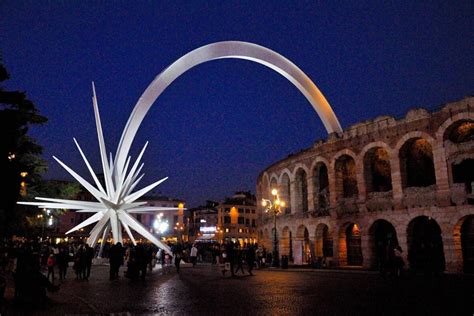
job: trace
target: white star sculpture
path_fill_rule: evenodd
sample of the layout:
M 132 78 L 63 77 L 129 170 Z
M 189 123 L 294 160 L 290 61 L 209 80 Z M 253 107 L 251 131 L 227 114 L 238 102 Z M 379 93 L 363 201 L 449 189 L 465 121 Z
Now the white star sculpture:
M 74 141 L 87 167 L 91 174 L 96 186 L 92 185 L 60 160 L 54 156 L 53 157 L 62 167 L 96 198 L 98 202 L 59 199 L 39 197 L 34 198 L 42 202 L 18 202 L 18 204 L 38 206 L 40 208 L 65 209 L 76 210 L 75 212 L 96 213 L 70 230 L 66 234 L 76 231 L 95 222 L 87 242 L 94 248 L 102 232 L 102 240 L 105 240 L 111 230 L 114 242 L 122 242 L 122 226 L 132 242 L 136 244 L 131 228 L 156 245 L 171 254 L 170 248 L 160 241 L 130 214 L 135 213 L 144 213 L 168 210 L 175 210 L 179 208 L 155 207 L 145 206 L 146 202 L 135 202 L 141 197 L 167 179 L 166 177 L 137 191 L 132 192 L 145 174 L 139 175 L 144 165 L 140 161 L 149 142 L 146 143 L 132 167 L 129 169 L 131 157 L 129 156 L 123 168 L 119 168 L 111 153 L 108 162 L 102 129 L 94 83 L 92 83 L 93 95 L 93 104 L 105 183 L 105 190 L 100 182 L 75 138 Z

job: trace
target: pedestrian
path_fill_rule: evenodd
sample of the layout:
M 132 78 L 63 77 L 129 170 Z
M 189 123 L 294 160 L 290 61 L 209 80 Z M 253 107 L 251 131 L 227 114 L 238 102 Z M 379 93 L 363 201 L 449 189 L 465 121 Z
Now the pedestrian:
M 83 278 L 83 274 L 85 261 L 84 254 L 84 250 L 81 244 L 77 249 L 77 250 L 74 257 L 74 265 L 73 267 L 75 271 L 76 276 L 76 280 L 79 280 Z
M 396 278 L 400 278 L 401 277 L 403 272 L 404 262 L 402 256 L 402 249 L 400 246 L 396 246 L 394 250 L 394 256 L 395 260 L 394 265 L 394 275 Z
M 89 278 L 91 270 L 92 263 L 95 253 L 94 249 L 87 244 L 85 245 L 84 256 L 84 277 L 87 282 Z
M 110 280 L 118 279 L 119 275 L 119 270 L 121 265 L 123 265 L 124 259 L 124 250 L 121 243 L 119 242 L 118 242 L 110 248 L 109 253 L 109 261 L 110 267 L 109 276 Z
M 183 250 L 181 245 L 179 242 L 174 248 L 173 252 L 175 263 L 175 265 L 177 273 L 181 272 L 180 271 L 180 263 L 182 258 L 182 254 Z
M 194 267 L 195 267 L 197 260 L 197 256 L 198 250 L 195 243 L 194 245 L 193 243 L 190 254 L 190 259 L 193 266 Z
M 236 255 L 235 261 L 237 264 L 237 266 L 234 273 L 236 274 L 239 270 L 240 269 L 242 274 L 245 274 L 243 267 L 244 258 L 243 255 L 243 251 L 240 249 L 239 249 L 235 251 Z
M 51 253 L 48 258 L 47 261 L 47 266 L 48 272 L 47 277 L 49 281 L 50 274 L 52 276 L 51 281 L 52 282 L 54 283 L 55 276 L 54 275 L 54 267 L 56 263 L 53 252 Z
M 248 250 L 247 251 L 246 258 L 248 269 L 248 273 L 251 275 L 253 275 L 252 271 L 254 266 L 254 263 L 256 259 L 256 254 L 255 249 L 253 246 L 249 246 Z
M 67 270 L 69 262 L 69 253 L 67 248 L 63 247 L 62 246 L 58 255 L 58 262 L 59 276 L 60 280 L 65 280 L 66 278 Z
M 232 277 L 235 277 L 234 268 L 235 252 L 234 245 L 232 241 L 229 241 L 226 246 L 225 250 L 226 254 L 226 260 L 229 264 L 229 268 Z

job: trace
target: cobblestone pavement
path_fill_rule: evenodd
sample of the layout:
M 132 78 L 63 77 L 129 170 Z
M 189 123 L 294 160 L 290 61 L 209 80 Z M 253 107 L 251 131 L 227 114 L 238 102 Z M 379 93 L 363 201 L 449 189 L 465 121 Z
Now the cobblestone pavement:
M 195 268 L 185 266 L 178 275 L 173 268 L 157 269 L 144 281 L 132 281 L 123 277 L 115 281 L 108 281 L 108 266 L 94 266 L 90 281 L 77 281 L 73 279 L 72 271 L 68 271 L 69 279 L 62 283 L 60 292 L 49 294 L 53 302 L 49 308 L 42 310 L 31 310 L 24 306 L 14 305 L 11 300 L 12 290 L 7 291 L 7 303 L 2 312 L 6 315 L 140 315 L 144 314 L 173 315 L 371 315 L 474 315 L 474 277 L 446 275 L 437 280 L 431 280 L 420 277 L 408 277 L 401 280 L 383 279 L 375 273 L 343 271 L 256 270 L 254 276 L 223 277 L 219 268 L 208 265 L 199 265 Z

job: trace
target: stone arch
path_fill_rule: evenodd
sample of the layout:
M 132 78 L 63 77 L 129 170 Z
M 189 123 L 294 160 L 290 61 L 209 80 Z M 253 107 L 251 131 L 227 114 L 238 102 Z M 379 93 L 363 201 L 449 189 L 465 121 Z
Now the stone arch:
M 369 229 L 369 241 L 368 258 L 365 258 L 368 260 L 370 268 L 378 268 L 383 269 L 386 265 L 386 259 L 388 255 L 388 251 L 393 251 L 393 248 L 399 245 L 396 230 L 394 226 L 386 219 L 376 219 L 372 224 Z
M 449 184 L 451 188 L 451 200 L 455 205 L 474 204 L 474 199 L 469 200 L 468 196 L 474 192 L 473 184 L 474 180 L 474 152 L 466 149 L 474 147 L 474 114 L 465 113 L 461 113 L 448 120 L 438 129 L 437 136 L 438 142 L 443 144 L 446 160 L 446 164 L 448 176 Z
M 460 265 L 458 270 L 468 273 L 474 273 L 474 214 L 470 214 L 463 217 L 455 224 L 453 233 L 454 239 L 454 247 L 456 262 Z
M 372 143 L 365 147 L 361 153 L 359 161 L 363 161 L 363 168 L 366 193 L 377 192 L 387 192 L 392 190 L 391 166 L 390 162 L 391 156 L 390 154 L 391 150 L 384 142 L 377 142 L 376 143 Z
M 438 141 L 443 141 L 446 130 L 454 123 L 457 121 L 466 120 L 474 120 L 474 113 L 470 112 L 463 112 L 457 114 L 452 117 L 449 118 L 441 124 L 436 132 L 435 136 Z
M 133 140 L 142 121 L 154 102 L 171 83 L 182 74 L 193 67 L 200 64 L 211 60 L 229 58 L 235 58 L 248 60 L 262 64 L 274 70 L 282 75 L 296 86 L 310 102 L 320 117 L 328 133 L 342 133 L 342 129 L 335 115 L 326 99 L 309 77 L 290 61 L 276 52 L 261 46 L 251 43 L 235 41 L 224 41 L 203 46 L 188 53 L 177 60 L 158 75 L 148 87 L 139 99 L 126 125 L 118 145 L 114 166 L 119 170 L 123 169 Z
M 308 212 L 308 186 L 307 181 L 308 177 L 307 176 L 308 172 L 301 167 L 295 170 L 295 196 L 296 208 L 295 212 L 299 212 L 306 213 Z
M 339 261 L 341 266 L 353 265 L 358 266 L 362 266 L 363 261 L 362 252 L 362 247 L 360 227 L 357 223 L 352 222 L 348 222 L 340 227 L 339 234 Z
M 335 158 L 334 166 L 336 185 L 336 198 L 342 198 L 357 197 L 358 194 L 357 177 L 356 161 L 353 155 L 341 154 Z
M 435 219 L 424 215 L 413 218 L 409 223 L 407 229 L 408 260 L 411 269 L 415 271 L 426 270 L 424 271 L 441 272 L 445 270 L 445 258 L 443 246 L 442 233 L 441 228 Z
M 296 244 L 294 248 L 294 258 L 295 264 L 311 264 L 312 260 L 311 242 L 310 241 L 309 231 L 305 225 L 302 224 L 298 226 L 296 233 Z
M 328 168 L 329 164 L 325 159 L 318 159 L 312 164 L 311 175 L 312 173 L 313 201 L 314 210 L 317 216 L 329 216 L 330 199 L 329 182 L 329 172 Z
M 400 162 L 400 171 L 402 183 L 402 188 L 415 187 L 425 187 L 436 184 L 436 179 L 433 152 L 433 138 L 424 138 L 416 135 L 421 133 L 416 133 L 410 138 L 403 137 L 404 141 L 405 142 L 397 144 L 399 160 Z
M 318 258 L 323 258 L 333 257 L 333 242 L 332 233 L 329 227 L 326 223 L 319 223 L 315 230 L 315 256 L 319 261 L 325 261 Z
M 287 172 L 283 172 L 281 175 L 280 180 L 279 193 L 281 198 L 285 203 L 286 206 L 284 212 L 288 214 L 292 212 L 291 206 L 292 206 L 291 199 L 292 201 L 291 188 L 291 182 L 292 182 L 290 177 Z

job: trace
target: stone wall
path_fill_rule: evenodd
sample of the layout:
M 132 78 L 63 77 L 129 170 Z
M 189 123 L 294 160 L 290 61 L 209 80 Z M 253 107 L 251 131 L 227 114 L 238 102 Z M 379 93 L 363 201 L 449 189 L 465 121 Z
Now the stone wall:
M 467 217 L 474 216 L 474 202 L 472 198 L 472 186 L 453 182 L 452 164 L 474 159 L 474 136 L 460 144 L 452 144 L 447 135 L 450 127 L 462 121 L 474 122 L 474 96 L 459 101 L 448 104 L 438 111 L 431 113 L 423 109 L 410 110 L 403 119 L 396 120 L 392 117 L 385 116 L 351 126 L 340 135 L 330 134 L 327 141 L 319 141 L 309 148 L 273 164 L 260 174 L 257 183 L 257 199 L 270 198 L 270 183 L 276 183 L 277 188 L 283 188 L 282 178 L 290 178 L 290 199 L 291 213 L 280 215 L 277 221 L 278 236 L 290 230 L 295 241 L 297 229 L 302 225 L 308 229 L 312 249 L 317 249 L 322 242 L 316 229 L 322 224 L 327 226 L 333 241 L 333 256 L 327 259 L 328 264 L 343 266 L 347 264 L 348 251 L 353 255 L 356 246 L 361 248 L 364 268 L 374 268 L 377 264 L 376 252 L 382 230 L 384 226 L 388 237 L 394 234 L 388 232 L 392 226 L 396 234 L 393 238 L 402 247 L 405 263 L 417 256 L 412 252 L 427 226 L 441 232 L 441 244 L 436 241 L 443 250 L 447 271 L 458 272 L 462 270 L 463 264 L 460 227 Z M 367 171 L 369 153 L 378 148 L 382 149 L 390 167 L 391 187 L 375 192 L 370 192 L 372 173 Z M 341 157 L 354 160 L 357 195 L 344 198 L 341 173 L 335 169 Z M 329 206 L 322 209 L 314 201 L 320 194 L 318 190 L 318 174 L 316 166 L 327 166 L 329 183 L 328 192 L 323 193 L 329 197 Z M 407 177 L 413 178 L 413 174 L 406 174 L 429 168 L 429 164 L 434 165 L 435 183 L 424 186 L 410 186 L 406 181 Z M 271 236 L 262 232 L 272 232 L 273 223 L 259 208 L 261 244 L 271 245 Z M 296 183 L 297 175 L 306 173 L 306 193 L 298 192 L 301 185 Z M 348 236 L 346 230 L 352 224 L 356 224 L 360 232 L 360 239 Z M 308 205 L 308 212 L 303 212 L 300 205 Z M 412 147 L 411 143 L 421 143 L 420 147 Z M 307 198 L 306 203 L 302 203 L 301 198 Z M 407 256 L 411 249 L 411 258 Z M 317 257 L 314 252 L 313 259 Z

